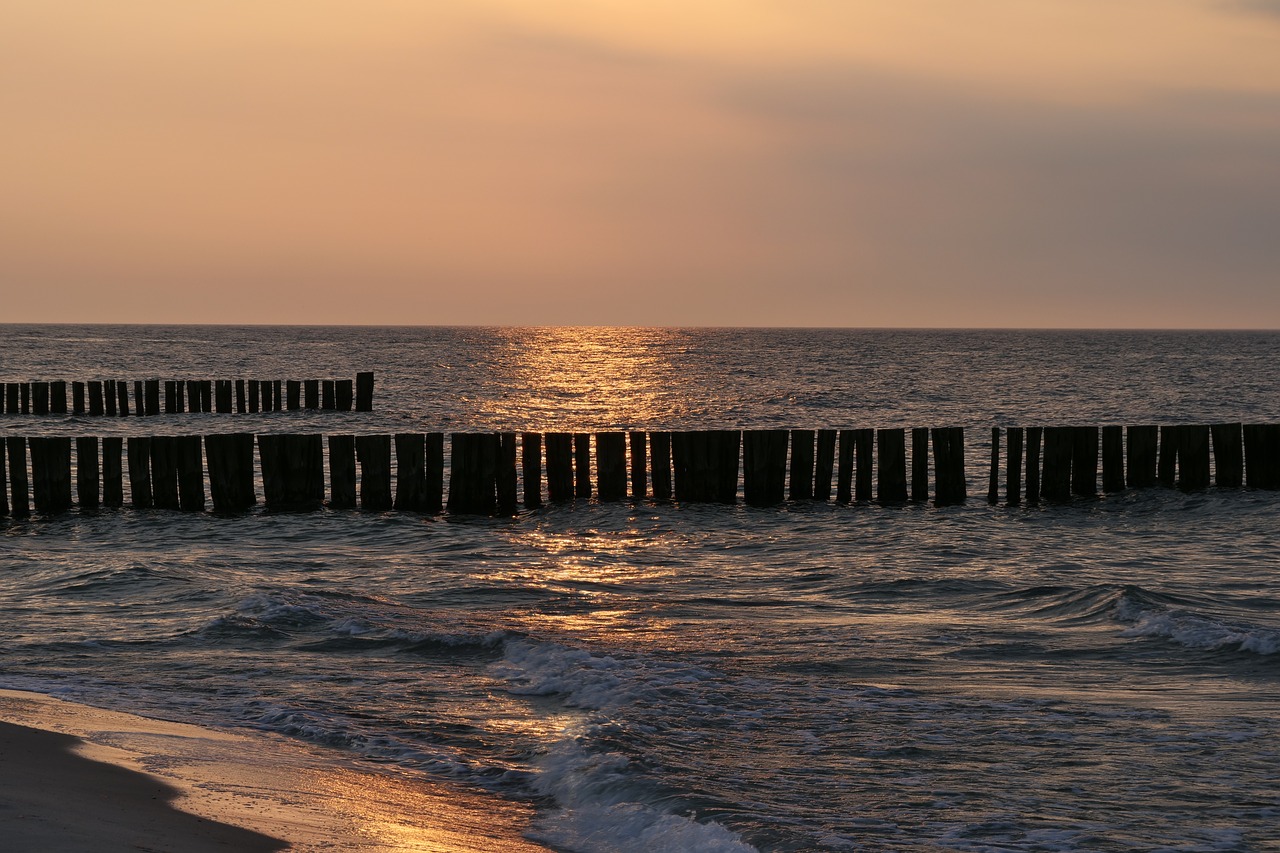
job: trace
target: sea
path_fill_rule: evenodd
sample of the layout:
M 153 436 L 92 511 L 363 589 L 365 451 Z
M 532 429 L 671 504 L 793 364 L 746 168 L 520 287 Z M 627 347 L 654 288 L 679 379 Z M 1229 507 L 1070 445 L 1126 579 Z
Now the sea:
M 956 507 L 792 501 L 777 507 L 582 500 L 493 519 L 340 510 L 232 515 L 121 508 L 0 522 L 0 688 L 38 691 L 104 708 L 302 742 L 334 766 L 438 783 L 532 809 L 527 837 L 558 851 L 1233 851 L 1280 850 L 1280 493 L 1237 489 L 1131 491 L 1057 505 L 1010 507 L 985 500 L 990 426 L 1280 422 L 1280 332 L 10 325 L 0 327 L 0 379 L 341 378 L 376 371 L 375 411 L 173 415 L 150 418 L 0 416 L 0 435 L 40 435 L 756 428 L 965 427 L 969 501 Z

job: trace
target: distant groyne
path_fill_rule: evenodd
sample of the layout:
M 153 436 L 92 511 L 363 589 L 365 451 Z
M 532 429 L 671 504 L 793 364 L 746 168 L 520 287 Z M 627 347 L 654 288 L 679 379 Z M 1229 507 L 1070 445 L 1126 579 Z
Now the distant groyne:
M 263 380 L 259 379 L 169 379 L 151 378 L 131 381 L 114 379 L 78 381 L 48 380 L 0 382 L 0 415 L 62 415 L 119 417 L 190 413 L 248 413 L 310 409 L 342 411 L 373 411 L 374 373 L 362 371 L 354 379 Z
M 371 435 L 265 434 L 238 433 L 182 436 L 6 437 L 0 460 L 0 515 L 58 514 L 74 508 L 121 507 L 132 507 L 193 511 L 244 512 L 262 501 L 271 510 L 349 509 L 504 516 L 544 505 L 579 500 L 745 504 L 766 507 L 790 501 L 955 505 L 970 498 L 963 428 L 931 428 L 656 431 L 449 433 L 436 432 Z M 1280 425 L 1227 423 L 1210 425 L 991 427 L 986 501 L 1009 506 L 1047 504 L 1157 486 L 1194 491 L 1210 488 L 1280 489 Z

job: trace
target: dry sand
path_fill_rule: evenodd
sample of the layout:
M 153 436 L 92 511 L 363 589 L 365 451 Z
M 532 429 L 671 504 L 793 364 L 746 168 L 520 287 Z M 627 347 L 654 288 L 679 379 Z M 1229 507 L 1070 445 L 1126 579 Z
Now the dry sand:
M 335 765 L 332 756 L 271 735 L 240 735 L 106 711 L 37 694 L 0 690 L 0 848 L 16 851 L 187 853 L 255 853 L 286 848 L 301 853 L 547 853 L 548 849 L 521 837 L 533 816 L 531 809 L 467 789 L 428 783 L 412 775 L 399 776 Z

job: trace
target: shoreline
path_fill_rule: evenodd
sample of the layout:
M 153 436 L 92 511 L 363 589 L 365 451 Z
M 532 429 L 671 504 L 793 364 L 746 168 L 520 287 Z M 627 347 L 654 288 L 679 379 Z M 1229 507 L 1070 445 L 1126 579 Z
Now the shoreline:
M 338 766 L 321 751 L 271 735 L 231 733 L 100 709 L 36 693 L 0 689 L 0 827 L 0 832 L 19 849 L 55 849 L 69 853 L 149 850 L 194 853 L 233 850 L 249 853 L 321 850 L 337 853 L 390 853 L 394 851 L 469 853 L 500 850 L 515 853 L 548 853 L 551 849 L 524 838 L 534 814 L 531 808 L 479 792 L 418 779 Z

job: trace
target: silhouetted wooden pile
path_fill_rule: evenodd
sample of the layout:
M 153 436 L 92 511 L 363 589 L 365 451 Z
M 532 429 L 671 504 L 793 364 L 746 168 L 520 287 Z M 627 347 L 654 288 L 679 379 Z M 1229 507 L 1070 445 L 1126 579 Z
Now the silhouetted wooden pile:
M 652 500 L 686 503 L 745 503 L 754 507 L 813 501 L 871 502 L 887 505 L 928 502 L 930 470 L 934 505 L 963 504 L 968 493 L 962 428 L 912 429 L 909 466 L 905 429 L 546 433 L 453 433 L 449 438 L 447 497 L 445 434 L 343 435 L 243 433 L 200 436 L 67 437 L 6 437 L 0 455 L 0 515 L 56 514 L 72 508 L 121 507 L 125 470 L 133 507 L 202 511 L 209 497 L 216 512 L 242 512 L 258 503 L 257 482 L 268 510 L 346 509 L 509 516 L 526 509 L 595 497 L 601 502 L 645 499 L 651 482 Z M 1280 490 L 1280 425 L 1235 424 L 991 429 L 988 501 L 998 504 L 1001 481 L 1007 506 L 1098 497 L 1100 457 L 1103 494 L 1160 485 L 1190 491 L 1219 487 Z
M 372 411 L 374 376 L 372 372 L 362 372 L 353 380 L 233 380 L 162 380 L 157 378 L 133 381 L 132 403 L 129 394 L 129 382 L 121 380 L 72 381 L 71 386 L 71 406 L 68 410 L 67 382 L 63 381 L 0 382 L 0 415 L 63 415 L 120 417 L 186 413 L 244 413 L 307 409 Z M 305 385 L 305 402 L 299 393 Z

